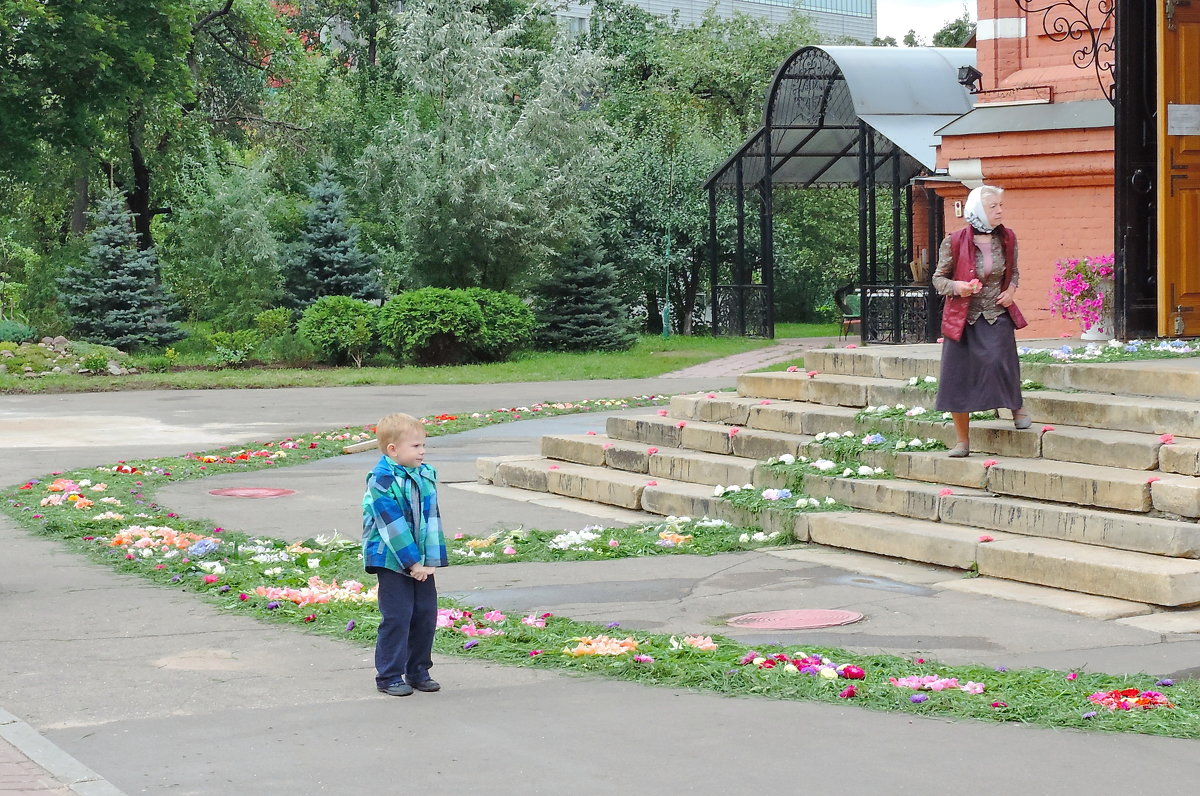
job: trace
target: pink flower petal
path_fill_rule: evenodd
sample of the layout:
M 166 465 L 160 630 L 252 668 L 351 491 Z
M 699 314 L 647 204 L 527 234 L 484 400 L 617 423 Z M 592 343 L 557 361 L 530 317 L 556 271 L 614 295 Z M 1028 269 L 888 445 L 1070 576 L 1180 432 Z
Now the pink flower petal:
M 686 421 L 681 421 L 676 424 L 676 427 L 681 429 L 685 427 L 687 425 Z
M 855 344 L 850 343 L 852 344 L 848 344 L 844 347 L 847 349 L 856 349 L 858 346 Z
M 658 486 L 657 481 L 648 481 L 645 486 Z
M 1174 444 L 1175 440 L 1173 434 L 1167 433 L 1159 436 L 1159 442 L 1163 444 Z
M 593 436 L 597 435 L 597 432 L 593 431 L 588 431 L 587 430 L 586 435 Z
M 759 401 L 759 405 L 771 405 L 771 401 L 767 399 L 766 399 Z
M 709 399 L 714 399 L 717 397 L 716 394 L 711 393 L 707 393 L 705 397 Z
M 1041 430 L 1043 433 L 1048 432 L 1055 431 L 1055 427 L 1052 425 L 1044 425 Z
M 954 494 L 952 489 L 947 487 L 940 490 L 938 494 L 940 496 L 949 496 Z
M 818 374 L 819 376 L 819 371 L 808 371 L 806 374 L 810 379 L 815 378 Z
M 556 465 L 552 464 L 553 465 L 549 465 L 548 469 L 551 470 L 558 470 L 560 465 Z
M 741 430 L 737 427 L 731 427 L 728 431 L 728 436 L 732 437 L 737 435 Z
M 606 450 L 611 448 L 612 446 L 613 448 L 614 443 L 609 442 L 602 444 L 602 449 Z
M 664 409 L 660 409 L 656 411 L 658 415 L 663 417 L 667 416 L 668 412 L 668 410 Z
M 1157 476 L 1151 476 L 1146 479 L 1146 484 L 1153 484 L 1153 483 L 1161 480 L 1161 478 Z
M 995 541 L 993 536 L 984 534 L 979 536 L 978 541 L 981 543 L 987 543 Z
M 656 447 L 651 447 L 647 448 L 647 455 L 653 455 L 657 453 L 658 453 L 659 449 Z
M 997 464 L 997 460 L 993 459 L 987 459 L 982 462 L 982 464 L 985 468 L 989 468 Z
M 796 366 L 790 366 L 785 370 L 788 372 L 796 372 L 800 369 Z

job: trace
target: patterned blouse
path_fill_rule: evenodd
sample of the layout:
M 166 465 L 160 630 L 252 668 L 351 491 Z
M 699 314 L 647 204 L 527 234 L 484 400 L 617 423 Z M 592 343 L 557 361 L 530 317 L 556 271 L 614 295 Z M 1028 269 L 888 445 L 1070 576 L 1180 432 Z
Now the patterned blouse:
M 980 292 L 971 297 L 966 322 L 973 325 L 981 316 L 989 323 L 994 323 L 996 319 L 1008 311 L 997 303 L 1001 293 L 1006 264 L 1000 235 L 991 235 L 991 272 L 985 278 L 985 257 L 981 248 L 976 245 L 976 277 L 984 284 Z M 946 236 L 940 246 L 938 263 L 932 278 L 933 287 L 941 295 L 951 295 L 954 269 L 951 236 Z M 1014 242 L 1011 285 L 1015 287 L 1019 282 L 1017 246 Z

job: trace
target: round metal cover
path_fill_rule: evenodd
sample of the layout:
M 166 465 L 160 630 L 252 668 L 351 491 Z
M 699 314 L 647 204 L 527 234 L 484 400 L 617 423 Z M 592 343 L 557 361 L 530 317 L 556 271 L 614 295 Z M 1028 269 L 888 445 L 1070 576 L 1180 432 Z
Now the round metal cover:
M 245 498 L 271 498 L 296 494 L 294 490 L 279 488 L 251 487 L 233 487 L 231 488 L 222 488 L 210 490 L 209 494 L 216 496 L 223 496 Z
M 851 624 L 864 618 L 863 614 L 851 611 L 831 609 L 790 609 L 746 614 L 727 620 L 727 625 L 768 630 L 790 630 L 811 629 Z

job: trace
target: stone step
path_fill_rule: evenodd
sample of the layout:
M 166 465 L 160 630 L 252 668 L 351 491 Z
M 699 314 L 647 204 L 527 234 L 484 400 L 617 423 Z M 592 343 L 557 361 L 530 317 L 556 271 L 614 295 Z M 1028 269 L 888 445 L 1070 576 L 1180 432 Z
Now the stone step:
M 706 486 L 750 483 L 754 477 L 757 462 L 746 458 L 688 450 L 684 448 L 656 447 L 634 442 L 609 440 L 606 436 L 574 435 L 552 435 L 543 437 L 541 441 L 542 455 L 547 458 L 595 466 L 601 466 Z
M 862 512 L 851 514 L 813 514 L 809 523 L 810 538 L 815 543 L 861 551 L 966 570 L 973 568 L 979 556 L 978 550 L 983 547 L 978 530 L 950 524 Z M 1008 539 L 1008 534 L 993 534 L 994 539 Z
M 1112 467 L 1037 459 L 1003 462 L 990 467 L 986 488 L 993 493 L 1037 500 L 1144 513 L 1152 509 L 1151 488 L 1145 472 L 1124 470 Z
M 992 531 L 1012 531 L 1021 535 L 1041 537 L 1171 557 L 1200 559 L 1200 523 L 1102 511 L 1070 505 L 1056 505 L 1009 497 L 1000 497 L 955 489 L 953 495 L 940 497 L 939 514 L 940 521 Z
M 616 416 L 608 418 L 606 430 L 609 439 L 643 443 L 660 447 L 675 447 L 760 460 L 785 454 L 798 455 L 800 450 L 812 440 L 810 436 L 763 431 L 746 427 L 725 425 L 646 415 L 642 416 Z
M 978 572 L 984 575 L 1163 606 L 1176 607 L 1200 603 L 1200 561 L 1151 555 L 1059 540 L 1006 535 L 1005 539 L 979 545 L 977 552 Z
M 1200 438 L 1200 413 L 1193 402 L 1167 398 L 1089 393 L 1070 393 L 1047 390 L 1027 391 L 1024 396 L 1025 405 L 1033 415 L 1035 428 L 1047 424 L 1061 424 L 1101 429 L 1137 432 L 1157 435 L 1168 433 L 1182 437 Z

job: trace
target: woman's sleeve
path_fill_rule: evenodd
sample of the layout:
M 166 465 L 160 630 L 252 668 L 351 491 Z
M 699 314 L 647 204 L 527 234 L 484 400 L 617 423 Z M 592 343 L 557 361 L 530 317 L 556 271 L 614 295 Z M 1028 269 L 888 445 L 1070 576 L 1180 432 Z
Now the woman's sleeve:
M 1012 250 L 1012 262 L 1009 266 L 1011 273 L 1010 288 L 1015 289 L 1019 286 L 1018 251 L 1018 243 L 1014 235 Z
M 932 283 L 936 292 L 943 296 L 952 294 L 953 261 L 950 235 L 946 236 L 939 247 L 938 262 L 932 278 Z

